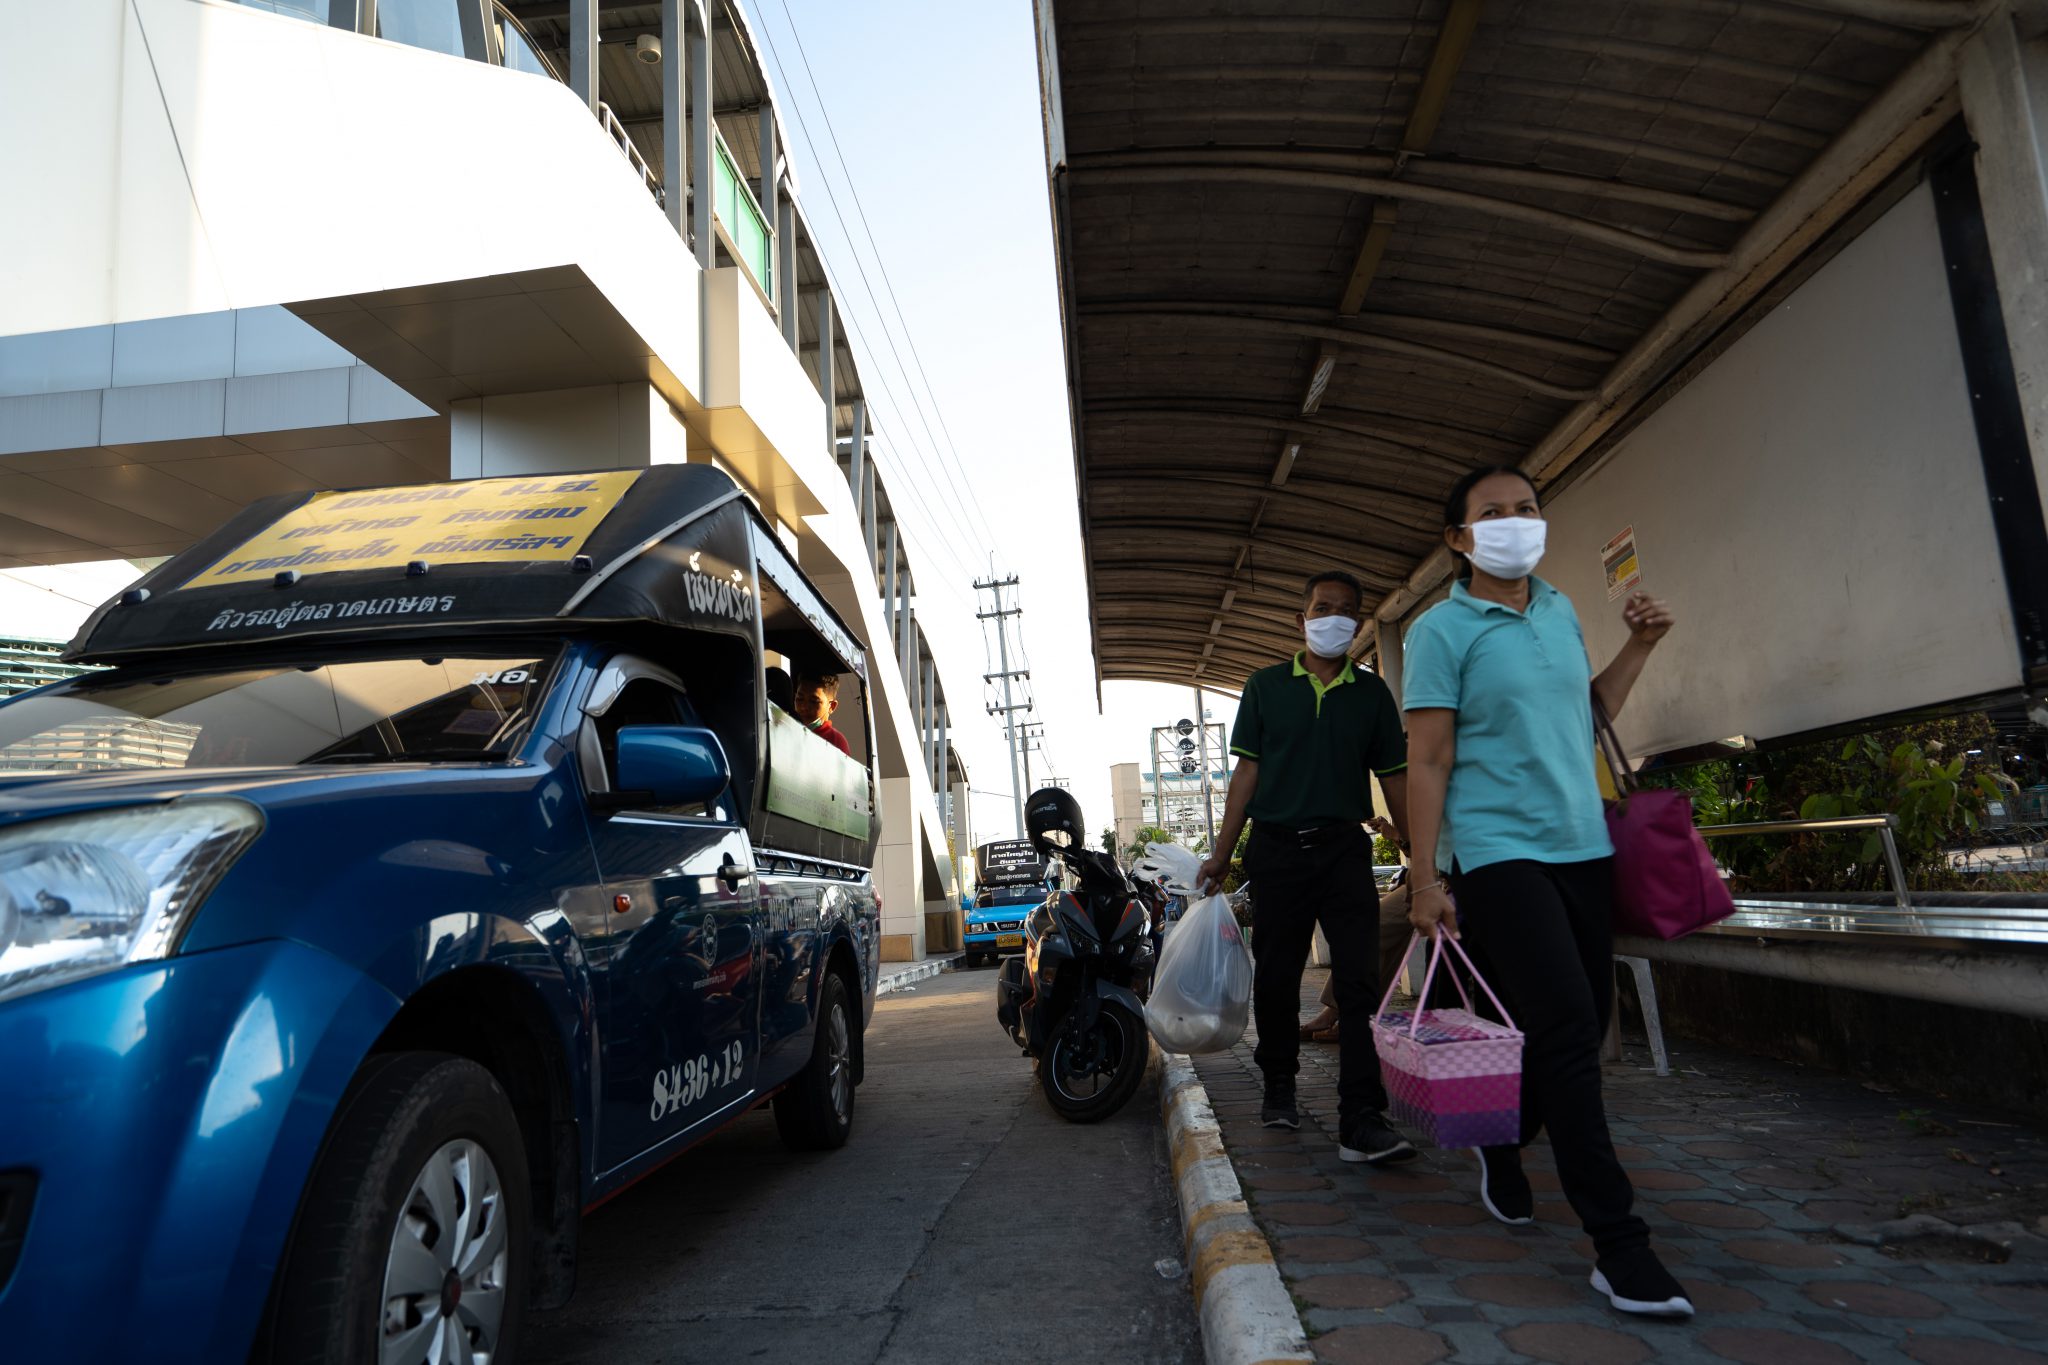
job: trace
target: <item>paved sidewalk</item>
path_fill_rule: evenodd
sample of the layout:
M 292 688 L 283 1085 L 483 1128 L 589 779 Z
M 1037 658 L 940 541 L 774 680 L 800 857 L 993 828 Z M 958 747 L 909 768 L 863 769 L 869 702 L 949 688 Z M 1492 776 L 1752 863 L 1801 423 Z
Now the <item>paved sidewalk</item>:
M 1672 1039 L 1672 1077 L 1655 1078 L 1639 1045 L 1606 1071 L 1610 1122 L 1660 1251 L 1700 1310 L 1689 1324 L 1646 1322 L 1613 1311 L 1587 1285 L 1590 1249 L 1560 1193 L 1546 1144 L 1527 1152 L 1538 1222 L 1516 1229 L 1494 1223 L 1479 1203 L 1469 1156 L 1428 1148 L 1410 1165 L 1384 1172 L 1338 1162 L 1335 1149 L 1336 1047 L 1303 1045 L 1301 1133 L 1260 1129 L 1251 1033 L 1233 1052 L 1195 1059 L 1256 1218 L 1271 1240 L 1319 1359 L 1339 1365 L 1541 1360 L 1579 1365 L 1650 1361 L 1734 1361 L 1773 1365 L 1912 1360 L 1927 1365 L 2048 1365 L 2048 1136 L 2006 1116 Z M 1882 1247 L 1849 1240 L 1901 1217 L 1917 1217 Z M 1302 990 L 1306 1018 L 1325 974 L 1312 968 Z M 2011 1249 L 1959 1230 L 1990 1225 Z

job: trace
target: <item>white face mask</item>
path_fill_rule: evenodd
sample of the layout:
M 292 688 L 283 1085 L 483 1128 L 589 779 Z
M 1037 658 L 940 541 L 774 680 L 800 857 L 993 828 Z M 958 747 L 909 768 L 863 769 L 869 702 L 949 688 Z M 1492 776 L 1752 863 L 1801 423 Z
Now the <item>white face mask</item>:
M 1358 632 L 1359 622 L 1354 618 L 1331 615 L 1305 620 L 1304 630 L 1309 651 L 1318 657 L 1331 658 L 1343 656 Z
M 1469 528 L 1475 541 L 1468 558 L 1478 568 L 1497 579 L 1518 580 L 1527 577 L 1545 555 L 1547 524 L 1544 520 L 1530 517 L 1502 517 L 1472 523 Z

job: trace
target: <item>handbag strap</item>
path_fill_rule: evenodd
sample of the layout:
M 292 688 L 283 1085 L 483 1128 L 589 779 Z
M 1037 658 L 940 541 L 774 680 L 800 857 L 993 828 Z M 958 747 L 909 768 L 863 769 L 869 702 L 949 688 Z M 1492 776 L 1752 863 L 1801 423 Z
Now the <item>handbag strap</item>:
M 1591 707 L 1597 744 L 1608 765 L 1618 798 L 1626 799 L 1638 790 L 1633 771 L 1626 760 L 1626 752 L 1618 738 L 1609 715 L 1595 688 L 1591 692 Z
M 1497 995 L 1476 968 L 1458 940 L 1445 935 L 1439 925 L 1436 929 L 1429 963 L 1416 1007 L 1411 1017 L 1410 1034 L 1415 1035 L 1429 995 L 1429 990 L 1447 942 L 1455 951 L 1500 1014 L 1502 1022 L 1509 1028 L 1517 1027 Z M 1385 1015 L 1398 981 L 1398 973 L 1391 978 L 1374 1017 L 1376 1021 Z M 1450 977 L 1458 989 L 1468 1012 L 1472 1012 L 1472 1000 L 1458 974 L 1454 970 Z M 1420 930 L 1414 930 L 1403 955 L 1404 963 L 1421 937 Z

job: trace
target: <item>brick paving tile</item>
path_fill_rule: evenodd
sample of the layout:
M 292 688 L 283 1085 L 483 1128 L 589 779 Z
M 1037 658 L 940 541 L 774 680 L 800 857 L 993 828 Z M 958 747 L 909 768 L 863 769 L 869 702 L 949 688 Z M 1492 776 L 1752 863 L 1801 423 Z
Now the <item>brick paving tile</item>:
M 1639 1121 L 1636 1126 L 1646 1132 L 1659 1135 L 1683 1137 L 1710 1131 L 1712 1124 L 1704 1118 L 1681 1118 L 1652 1118 Z
M 1975 1338 L 1917 1336 L 1901 1348 L 1907 1356 L 1923 1365 L 2048 1365 L 2048 1354 Z
M 1533 1190 L 1540 1193 L 1561 1193 L 1561 1184 L 1555 1170 L 1531 1169 L 1524 1172 Z
M 1889 1206 L 1865 1202 L 1836 1199 L 1809 1199 L 1802 1204 L 1802 1211 L 1812 1220 L 1825 1226 L 1832 1226 L 1843 1223 L 1862 1223 L 1886 1221 L 1899 1215 L 1896 1205 Z
M 1670 1200 L 1661 1205 L 1663 1212 L 1672 1219 L 1696 1227 L 1749 1230 L 1769 1226 L 1770 1220 L 1762 1213 L 1751 1207 L 1737 1204 L 1702 1200 Z
M 1836 1344 L 1781 1330 L 1758 1328 L 1710 1327 L 1699 1332 L 1698 1342 L 1717 1356 L 1746 1365 L 1855 1365 L 1856 1355 Z
M 1326 1189 L 1330 1188 L 1330 1181 L 1319 1176 L 1289 1173 L 1257 1174 L 1247 1173 L 1240 1177 L 1244 1186 L 1258 1191 L 1297 1192 Z
M 1407 1223 L 1430 1227 L 1465 1227 L 1490 1222 L 1490 1216 L 1476 1204 L 1459 1204 L 1416 1200 L 1399 1203 L 1393 1210 L 1396 1217 Z
M 1322 1263 L 1355 1261 L 1379 1256 L 1378 1248 L 1371 1242 L 1360 1238 L 1335 1235 L 1304 1235 L 1281 1240 L 1275 1247 L 1276 1254 L 1282 1262 Z
M 1514 1308 L 1572 1307 L 1584 1302 L 1584 1288 L 1554 1276 L 1522 1274 L 1481 1273 L 1463 1276 L 1453 1282 L 1452 1287 L 1457 1294 L 1480 1302 Z
M 1280 1202 L 1276 1203 L 1261 1202 L 1257 1207 L 1258 1221 L 1283 1226 L 1328 1226 L 1343 1222 L 1348 1218 L 1348 1211 L 1339 1203 Z
M 1683 1150 L 1689 1155 L 1700 1158 L 1754 1160 L 1766 1158 L 1772 1155 L 1769 1150 L 1749 1142 L 1714 1139 L 1683 1144 Z
M 1294 1286 L 1294 1292 L 1314 1307 L 1337 1309 L 1382 1309 L 1410 1297 L 1410 1291 L 1398 1281 L 1380 1276 L 1361 1274 L 1326 1274 L 1299 1279 Z
M 1659 1253 L 1684 1282 L 1700 1316 L 1688 1325 L 1651 1324 L 1616 1314 L 1586 1284 L 1592 1248 L 1557 1197 L 1554 1152 L 1540 1139 L 1523 1156 L 1549 1220 L 1511 1229 L 1497 1225 L 1481 1209 L 1471 1156 L 1424 1145 L 1415 1163 L 1382 1172 L 1337 1161 L 1333 1049 L 1307 1048 L 1301 1061 L 1302 1132 L 1267 1131 L 1255 1123 L 1259 1093 L 1248 1036 L 1237 1049 L 1196 1061 L 1223 1113 L 1225 1144 L 1311 1325 L 1332 1328 L 1313 1339 L 1318 1358 L 1333 1363 L 1465 1362 L 1646 1360 L 1691 1365 L 1712 1359 L 1778 1365 L 1919 1361 L 1923 1365 L 2048 1365 L 2048 1305 L 2048 1269 L 2023 1246 L 2002 1266 L 1948 1257 L 1937 1242 L 1879 1251 L 1832 1238 L 1835 1226 L 1925 1211 L 1953 1225 L 2016 1220 L 2029 1227 L 2048 1210 L 2048 1147 L 2041 1124 L 1920 1093 L 1867 1090 L 1854 1080 L 1674 1038 L 1675 1075 L 1652 1076 L 1641 1045 L 1628 1044 L 1625 1063 L 1604 1068 L 1604 1086 L 1618 1154 L 1630 1168 Z M 1305 1011 L 1325 978 L 1318 969 L 1303 981 Z
M 1823 1269 L 1839 1267 L 1848 1263 L 1848 1259 L 1835 1247 L 1790 1240 L 1743 1239 L 1722 1242 L 1722 1250 L 1752 1263 L 1790 1269 Z
M 1979 1291 L 1983 1298 L 2000 1307 L 2036 1318 L 2048 1324 L 2048 1288 L 2040 1284 L 2030 1285 L 1998 1285 L 1987 1287 Z
M 1539 1360 L 1566 1365 L 1637 1365 L 1654 1357 L 1655 1350 L 1650 1343 L 1635 1335 L 1589 1324 L 1569 1323 L 1530 1323 L 1500 1332 L 1501 1341 L 1514 1350 Z
M 1237 1165 L 1257 1168 L 1296 1168 L 1309 1165 L 1312 1159 L 1307 1153 L 1296 1151 L 1253 1149 L 1244 1152 L 1240 1157 L 1233 1154 Z
M 1447 1260 L 1492 1263 L 1518 1261 L 1528 1257 L 1530 1248 L 1524 1243 L 1513 1238 L 1479 1235 L 1440 1234 L 1421 1238 L 1417 1244 L 1427 1254 Z
M 1657 1235 L 1653 1240 L 1653 1250 L 1667 1266 L 1687 1264 L 1694 1256 L 1686 1247 L 1671 1240 L 1672 1229 L 1657 1229 Z M 1570 1248 L 1580 1259 L 1589 1264 L 1595 1260 L 1594 1249 L 1590 1238 L 1582 1236 L 1570 1243 Z
M 1372 1324 L 1339 1328 L 1314 1339 L 1311 1344 L 1318 1359 L 1331 1365 L 1433 1365 L 1451 1354 L 1451 1346 L 1439 1334 L 1397 1324 Z
M 1917 1291 L 1871 1282 L 1827 1280 L 1811 1282 L 1804 1287 L 1804 1293 L 1816 1305 L 1866 1317 L 1929 1319 L 1944 1316 L 1946 1310 L 1939 1301 Z
M 1804 1171 L 1771 1166 L 1752 1166 L 1736 1171 L 1733 1176 L 1739 1182 L 1768 1188 L 1801 1191 L 1829 1189 L 1835 1186 L 1835 1181 L 1815 1171 Z
M 1697 1311 L 1717 1317 L 1758 1312 L 1763 1305 L 1757 1297 L 1746 1290 L 1704 1279 L 1684 1278 L 1680 1282 Z

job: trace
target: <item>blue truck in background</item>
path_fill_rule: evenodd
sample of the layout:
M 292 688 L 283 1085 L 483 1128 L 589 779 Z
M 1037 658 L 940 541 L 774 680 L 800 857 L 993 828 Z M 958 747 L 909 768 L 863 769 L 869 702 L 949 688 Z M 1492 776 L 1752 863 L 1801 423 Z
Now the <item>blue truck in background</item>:
M 1031 909 L 1045 901 L 1054 872 L 1030 840 L 1008 840 L 983 844 L 976 849 L 977 885 L 973 903 L 967 914 L 964 936 L 965 964 L 969 968 L 998 962 L 1004 956 L 1024 952 L 1024 920 Z

